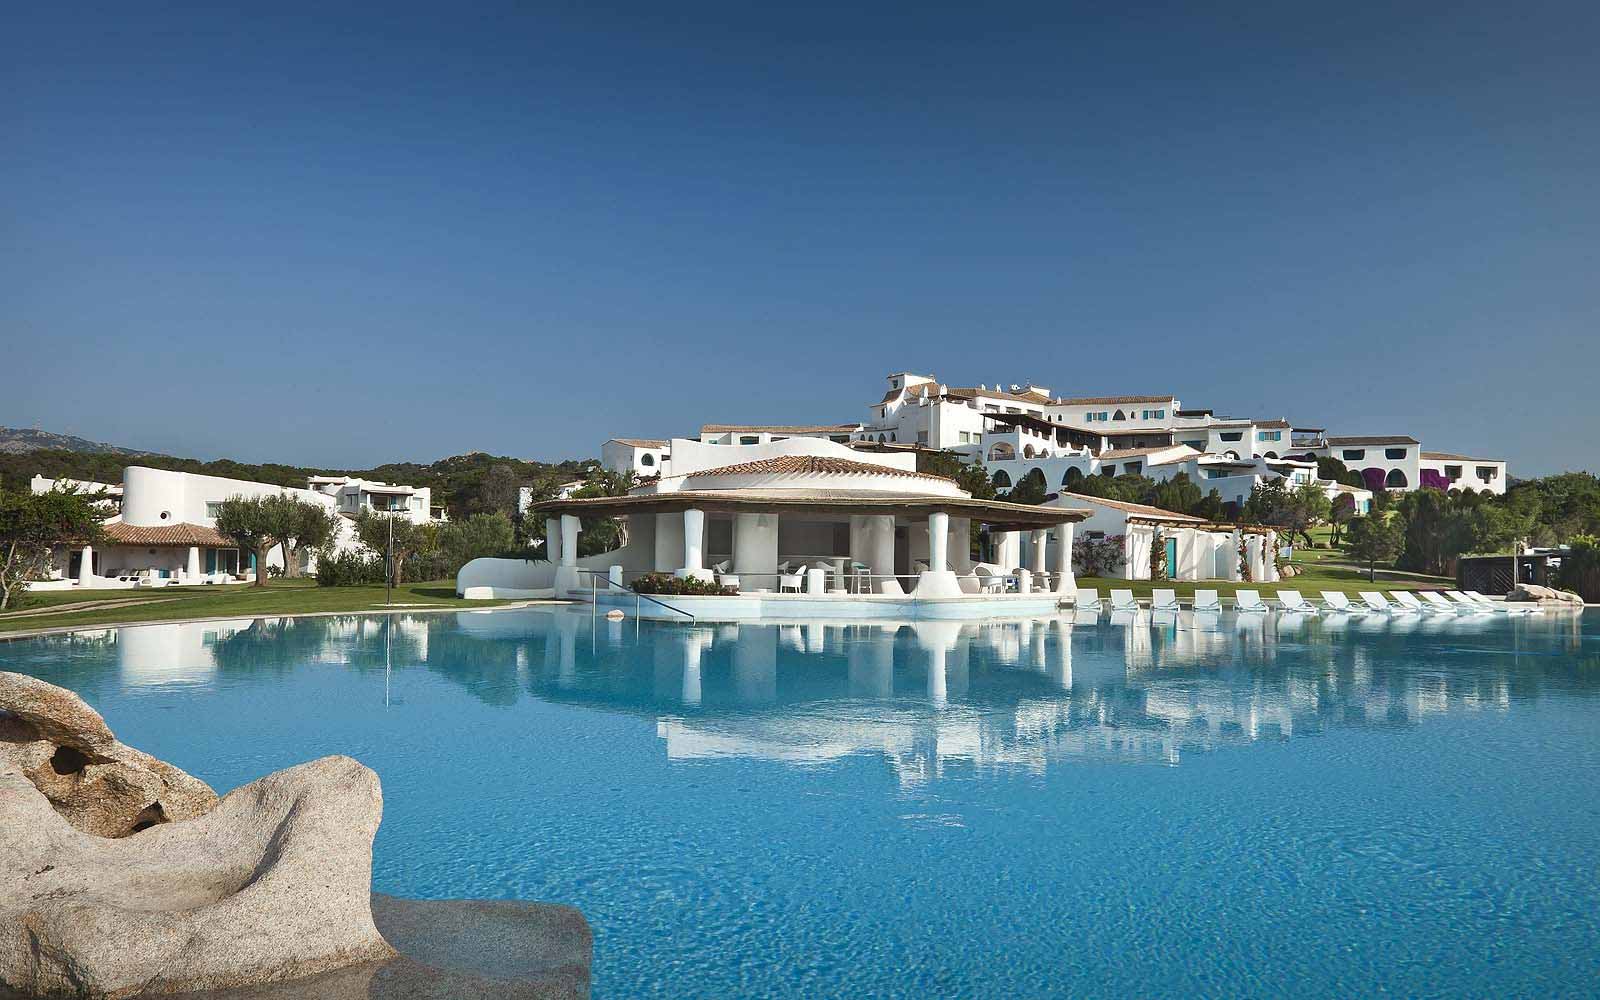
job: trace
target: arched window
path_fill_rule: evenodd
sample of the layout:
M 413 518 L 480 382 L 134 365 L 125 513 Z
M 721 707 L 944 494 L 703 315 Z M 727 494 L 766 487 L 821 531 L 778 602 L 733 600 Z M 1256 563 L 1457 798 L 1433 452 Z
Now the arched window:
M 993 484 L 997 487 L 1004 487 L 1009 488 L 1011 485 L 1011 479 L 1005 471 L 1001 470 L 994 473 L 992 480 Z
M 1066 470 L 1062 480 L 1062 486 L 1069 488 L 1076 486 L 1082 482 L 1084 478 L 1084 473 L 1079 469 L 1074 467 Z
M 1015 458 L 1015 452 L 1012 446 L 1007 443 L 1001 442 L 996 444 L 990 449 L 989 461 L 1007 461 Z
M 1277 453 L 1272 451 L 1265 452 L 1263 457 L 1275 460 L 1279 457 Z
M 886 443 L 886 434 L 880 433 L 877 439 L 878 443 Z
M 1239 456 L 1237 452 L 1230 450 L 1224 453 L 1224 455 L 1228 459 L 1236 461 L 1239 460 Z
M 640 459 L 640 464 L 646 466 L 653 466 L 657 463 L 655 457 L 649 453 L 644 453 Z
M 1122 421 L 1126 419 L 1124 412 L 1119 409 L 1114 412 L 1112 419 L 1114 421 Z
M 1023 451 L 1023 458 L 1034 458 L 1037 454 L 1032 444 L 1025 444 Z
M 1402 470 L 1398 469 L 1393 469 L 1387 473 L 1384 484 L 1386 488 L 1404 488 L 1408 486 L 1408 480 Z

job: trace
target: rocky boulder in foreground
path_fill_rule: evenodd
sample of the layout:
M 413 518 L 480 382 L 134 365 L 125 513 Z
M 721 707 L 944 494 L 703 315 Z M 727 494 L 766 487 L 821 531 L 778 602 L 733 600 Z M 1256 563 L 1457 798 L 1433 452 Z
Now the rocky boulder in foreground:
M 1584 603 L 1582 596 L 1572 592 L 1533 584 L 1520 584 L 1507 594 L 1505 600 L 1510 603 L 1531 602 L 1546 604 L 1570 604 L 1581 608 Z
M 150 826 L 199 816 L 217 805 L 217 796 L 209 786 L 177 768 L 118 741 L 101 717 L 74 693 L 27 675 L 0 671 L 0 768 L 14 768 L 48 799 L 51 806 L 76 829 L 99 837 L 123 837 Z
M 394 956 L 374 925 L 370 899 L 371 845 L 381 817 L 381 794 L 376 774 L 348 757 L 328 757 L 285 770 L 236 789 L 202 816 L 152 827 L 120 840 L 92 836 L 75 829 L 14 766 L 0 773 L 0 984 L 27 994 L 120 998 L 276 982 Z

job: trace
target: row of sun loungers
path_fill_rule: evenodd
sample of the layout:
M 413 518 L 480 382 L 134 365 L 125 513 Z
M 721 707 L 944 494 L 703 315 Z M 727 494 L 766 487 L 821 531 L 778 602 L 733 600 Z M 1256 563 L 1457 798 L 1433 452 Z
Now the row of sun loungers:
M 1414 592 L 1393 590 L 1388 597 L 1378 591 L 1360 592 L 1360 604 L 1352 602 L 1347 594 L 1335 591 L 1322 591 L 1320 605 L 1307 600 L 1298 590 L 1287 589 L 1276 591 L 1277 611 L 1313 615 L 1322 613 L 1407 615 L 1412 614 L 1532 614 L 1533 609 L 1495 601 L 1476 591 Z M 1232 607 L 1239 613 L 1256 613 L 1274 610 L 1256 590 L 1240 589 L 1236 594 Z M 1140 605 L 1130 589 L 1111 589 L 1108 608 L 1113 612 L 1138 610 Z M 1076 593 L 1076 610 L 1098 612 L 1107 608 L 1095 588 L 1079 588 Z M 1224 610 L 1217 590 L 1196 589 L 1192 609 L 1200 612 Z M 1180 606 L 1174 589 L 1156 589 L 1152 591 L 1151 610 L 1176 611 Z

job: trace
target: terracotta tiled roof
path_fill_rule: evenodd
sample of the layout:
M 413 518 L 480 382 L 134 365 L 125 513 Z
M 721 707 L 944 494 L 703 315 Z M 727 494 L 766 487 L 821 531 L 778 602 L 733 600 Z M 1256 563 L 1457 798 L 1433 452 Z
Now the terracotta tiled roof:
M 102 530 L 107 541 L 113 544 L 153 546 L 182 546 L 237 547 L 237 542 L 219 533 L 215 528 L 191 523 L 181 523 L 153 526 L 140 526 L 117 522 L 104 525 Z
M 1356 436 L 1330 437 L 1326 438 L 1324 443 L 1328 446 L 1391 445 L 1419 445 L 1417 439 L 1404 435 L 1395 435 L 1391 436 Z
M 669 443 L 667 440 L 657 439 L 613 438 L 612 441 L 629 447 L 658 449 L 667 447 Z
M 846 459 L 828 457 L 795 455 L 758 460 L 686 474 L 685 479 L 720 476 L 755 475 L 792 475 L 815 474 L 842 475 L 869 475 L 927 479 L 949 482 L 949 478 Z
M 1503 460 L 1493 459 L 1475 458 L 1452 453 L 1432 452 L 1425 451 L 1421 453 L 1421 459 L 1430 460 L 1493 463 L 1498 463 Z
M 1054 401 L 1060 405 L 1094 405 L 1103 404 L 1172 402 L 1176 397 L 1172 395 L 1129 395 L 1125 396 L 1113 396 L 1064 398 Z
M 1169 450 L 1180 446 L 1168 445 L 1161 446 L 1123 449 L 1114 449 L 1101 452 L 1097 457 L 1102 460 L 1108 460 L 1115 461 L 1130 458 L 1135 458 Z
M 954 398 L 970 399 L 979 396 L 1008 400 L 1039 405 L 1048 405 L 1056 401 L 1046 394 L 1036 393 L 1014 393 L 997 389 L 987 389 L 979 387 L 952 387 L 947 389 L 947 395 Z
M 857 429 L 858 424 L 810 425 L 750 425 L 706 424 L 701 427 L 701 434 L 712 433 L 747 432 L 756 433 L 787 433 L 791 434 L 808 433 L 848 433 Z
M 1204 519 L 1147 505 L 1062 491 L 1059 495 L 1077 504 L 1090 504 L 1103 506 L 1125 512 L 1147 517 L 1156 517 L 1178 521 L 1204 523 Z

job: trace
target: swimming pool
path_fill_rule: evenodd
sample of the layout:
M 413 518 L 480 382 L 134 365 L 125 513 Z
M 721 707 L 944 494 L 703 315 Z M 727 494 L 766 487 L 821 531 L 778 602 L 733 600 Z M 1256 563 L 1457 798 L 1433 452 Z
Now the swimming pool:
M 1591 994 L 1600 962 L 1600 616 L 1350 619 L 1172 616 L 989 623 L 688 625 L 599 619 L 568 608 L 437 615 L 351 616 L 144 626 L 0 643 L 0 664 L 75 689 L 102 712 L 120 737 L 225 789 L 329 752 L 354 755 L 381 774 L 386 814 L 375 845 L 374 888 L 404 895 L 539 898 L 580 905 L 596 930 L 596 997 L 1273 996 Z

